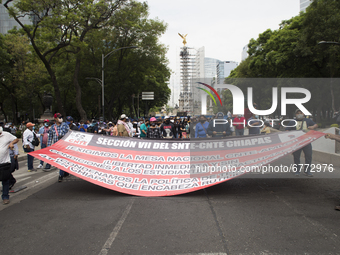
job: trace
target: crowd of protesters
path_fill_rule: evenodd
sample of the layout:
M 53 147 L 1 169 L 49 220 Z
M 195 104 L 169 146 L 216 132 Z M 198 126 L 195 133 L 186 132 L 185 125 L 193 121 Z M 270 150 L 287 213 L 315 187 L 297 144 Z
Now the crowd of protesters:
M 18 134 L 22 133 L 23 150 L 28 153 L 33 151 L 40 145 L 41 150 L 55 143 L 71 130 L 109 136 L 133 137 L 143 139 L 175 139 L 198 138 L 220 138 L 230 136 L 243 136 L 247 128 L 249 135 L 269 134 L 277 130 L 272 127 L 270 123 L 265 120 L 259 120 L 259 116 L 253 114 L 232 116 L 230 112 L 225 116 L 220 112 L 209 118 L 203 115 L 196 117 L 189 117 L 167 116 L 163 118 L 150 117 L 150 118 L 131 119 L 123 113 L 118 120 L 105 122 L 103 118 L 77 122 L 71 116 L 67 116 L 64 121 L 63 116 L 59 113 L 54 114 L 54 120 L 45 119 L 39 128 L 36 124 L 30 122 L 24 123 L 17 127 L 10 123 L 0 123 L 0 162 L 1 174 L 6 173 L 6 176 L 0 176 L 3 188 L 2 200 L 4 205 L 9 203 L 9 191 L 14 185 L 16 181 L 12 174 L 18 167 L 18 148 L 17 143 L 20 137 Z M 295 115 L 295 119 L 297 123 L 296 127 L 285 130 L 300 130 L 307 131 L 318 127 L 312 120 L 307 118 L 300 110 L 296 110 Z M 295 165 L 299 165 L 301 152 L 303 151 L 305 155 L 307 165 L 311 165 L 312 157 L 311 143 L 293 153 Z M 36 171 L 40 169 L 47 172 L 51 170 L 51 165 L 45 163 L 41 160 L 37 169 L 33 169 L 33 157 L 27 154 L 27 166 L 29 172 Z M 311 178 L 313 176 L 308 167 L 305 169 L 298 169 L 296 172 L 297 177 L 302 171 Z M 59 176 L 58 181 L 60 182 L 69 174 L 59 169 Z M 326 138 L 340 140 L 339 136 L 335 136 L 330 134 L 326 134 Z M 340 205 L 335 208 L 340 211 Z

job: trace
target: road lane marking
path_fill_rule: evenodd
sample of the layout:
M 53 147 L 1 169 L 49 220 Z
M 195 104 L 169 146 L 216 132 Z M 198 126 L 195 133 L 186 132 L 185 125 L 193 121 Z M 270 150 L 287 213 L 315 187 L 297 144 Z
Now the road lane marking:
M 99 254 L 100 255 L 107 255 L 109 250 L 111 247 L 122 226 L 126 219 L 130 211 L 135 200 L 135 198 L 132 198 L 127 206 L 124 211 L 121 217 L 115 227 L 111 233 L 109 237 L 102 248 L 102 249 Z
M 227 253 L 186 253 L 184 254 L 175 254 L 178 255 L 227 255 Z
M 15 178 L 26 177 L 26 176 L 30 176 L 32 174 L 29 172 L 20 174 L 16 174 L 16 170 L 13 175 Z
M 27 177 L 25 178 L 15 178 L 17 181 L 18 182 L 24 181 L 29 179 L 33 177 Z

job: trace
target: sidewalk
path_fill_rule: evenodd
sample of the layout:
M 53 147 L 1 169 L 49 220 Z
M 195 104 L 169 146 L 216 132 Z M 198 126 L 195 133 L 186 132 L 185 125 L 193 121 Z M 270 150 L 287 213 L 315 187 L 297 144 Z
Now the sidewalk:
M 337 142 L 333 140 L 327 139 L 323 137 L 321 137 L 312 143 L 313 153 L 313 161 L 315 161 L 326 164 L 331 164 L 334 166 L 340 166 L 340 154 L 336 153 L 336 150 Z M 317 131 L 326 133 L 330 133 L 335 134 L 335 128 L 325 128 L 323 129 L 317 129 Z

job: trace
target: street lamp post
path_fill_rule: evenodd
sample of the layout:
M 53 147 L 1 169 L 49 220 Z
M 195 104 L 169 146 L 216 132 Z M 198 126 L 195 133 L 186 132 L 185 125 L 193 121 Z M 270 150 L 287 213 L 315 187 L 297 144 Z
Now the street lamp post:
M 85 79 L 93 79 L 100 83 L 102 87 L 102 111 L 103 121 L 105 121 L 105 117 L 104 100 L 104 70 L 105 64 L 104 60 L 109 57 L 115 52 L 123 49 L 138 48 L 137 46 L 126 46 L 128 47 L 124 47 L 116 49 L 112 51 L 107 54 L 106 55 L 102 54 L 102 78 L 101 80 L 97 78 L 88 77 Z

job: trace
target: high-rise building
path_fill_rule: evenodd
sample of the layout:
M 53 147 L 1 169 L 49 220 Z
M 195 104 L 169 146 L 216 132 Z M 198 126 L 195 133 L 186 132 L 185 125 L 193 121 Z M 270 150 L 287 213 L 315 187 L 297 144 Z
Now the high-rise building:
M 12 18 L 9 15 L 7 10 L 2 3 L 1 5 L 0 3 L 0 32 L 1 34 L 5 34 L 16 26 L 18 29 L 21 28 L 19 24 Z M 25 17 L 21 17 L 19 20 L 25 25 L 33 24 L 32 23 L 32 21 L 31 16 L 27 16 Z M 11 3 L 10 3 L 9 6 L 13 4 Z
M 210 79 L 216 78 L 217 70 L 216 72 L 216 67 L 220 60 L 212 58 L 204 58 L 204 69 L 205 74 L 204 78 L 212 78 Z
M 307 7 L 310 5 L 313 0 L 300 0 L 300 11 L 301 11 L 305 12 Z
M 219 84 L 223 83 L 224 79 L 225 78 L 229 76 L 232 70 L 234 70 L 238 65 L 238 63 L 234 61 L 219 61 L 216 67 L 216 76 L 217 84 Z

